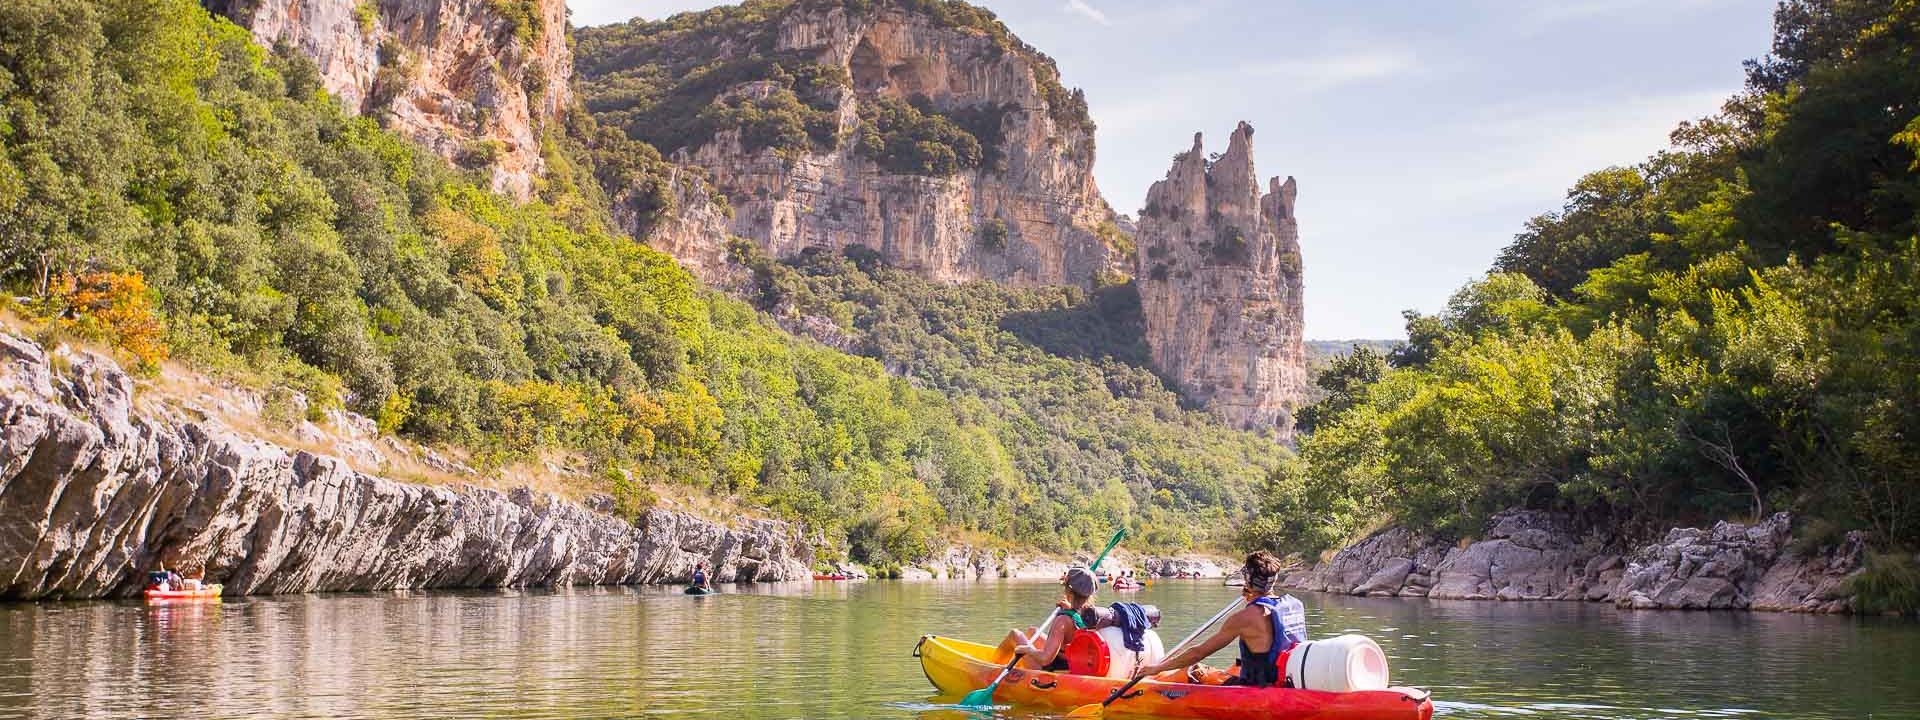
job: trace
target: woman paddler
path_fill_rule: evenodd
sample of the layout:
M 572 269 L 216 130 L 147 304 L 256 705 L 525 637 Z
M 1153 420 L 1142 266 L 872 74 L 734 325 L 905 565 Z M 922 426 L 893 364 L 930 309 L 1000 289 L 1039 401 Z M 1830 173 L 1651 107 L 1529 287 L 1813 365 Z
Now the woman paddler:
M 1056 672 L 1067 671 L 1067 660 L 1062 651 L 1078 631 L 1084 629 L 1080 611 L 1091 606 L 1097 583 L 1095 576 L 1085 568 L 1075 567 L 1069 569 L 1062 580 L 1063 598 L 1056 604 L 1060 609 L 1049 622 L 1043 636 L 1036 636 L 1039 628 L 1012 629 L 998 648 L 997 655 L 1002 663 L 1016 653 L 1022 654 L 1021 667 Z

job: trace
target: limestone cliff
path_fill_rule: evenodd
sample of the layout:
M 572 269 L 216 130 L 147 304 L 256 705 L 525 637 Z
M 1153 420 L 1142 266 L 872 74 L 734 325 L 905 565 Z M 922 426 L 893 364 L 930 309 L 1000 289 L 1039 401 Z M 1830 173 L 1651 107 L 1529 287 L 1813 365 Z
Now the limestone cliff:
M 1210 161 L 1204 154 L 1201 136 L 1196 132 L 1191 149 L 1177 157 L 1166 179 L 1152 185 L 1139 223 L 1137 279 L 1153 364 L 1188 400 L 1207 407 L 1233 426 L 1273 430 L 1283 439 L 1292 437 L 1292 413 L 1306 387 L 1303 326 L 1302 269 L 1295 213 L 1296 183 L 1273 178 L 1264 196 L 1256 178 L 1251 146 L 1252 127 L 1243 122 L 1234 130 L 1225 153 Z
M 319 70 L 323 86 L 353 112 L 378 116 L 388 127 L 405 134 L 459 165 L 490 168 L 495 189 L 525 199 L 544 170 L 540 139 L 542 126 L 557 119 L 571 102 L 572 54 L 567 41 L 567 13 L 564 0 L 206 0 L 206 5 L 250 30 L 258 42 L 267 47 L 283 46 L 312 60 Z
M 52 353 L 18 336 L 0 332 L 0 548 L 0 599 L 120 597 L 138 592 L 146 572 L 162 566 L 199 572 L 236 594 L 424 588 L 626 584 L 682 580 L 702 561 L 723 581 L 803 579 L 812 560 L 811 546 L 786 525 L 772 521 L 740 521 L 732 528 L 681 513 L 654 508 L 632 522 L 544 493 L 402 483 L 354 471 L 341 459 L 268 443 L 187 407 L 136 399 L 134 384 L 112 361 L 63 348 Z
M 629 230 L 674 253 L 709 281 L 729 235 L 747 238 L 779 258 L 810 248 L 872 247 L 890 263 L 944 282 L 989 279 L 1019 285 L 1091 285 L 1101 274 L 1126 270 L 1113 247 L 1120 235 L 1093 181 L 1094 140 L 1081 97 L 1061 89 L 1053 62 L 1017 41 L 992 16 L 972 7 L 942 11 L 966 14 L 971 26 L 896 2 L 849 3 L 810 1 L 754 5 L 579 31 L 581 91 L 595 117 L 706 171 L 733 208 L 725 223 L 683 222 Z M 908 171 L 885 161 L 862 138 L 878 124 L 874 111 L 910 102 L 923 125 L 955 121 L 980 148 L 976 163 L 963 156 L 954 170 Z M 798 101 L 787 91 L 797 74 L 805 86 Z M 677 117 L 662 122 L 661 107 L 681 108 Z M 689 114 L 712 120 L 672 127 Z

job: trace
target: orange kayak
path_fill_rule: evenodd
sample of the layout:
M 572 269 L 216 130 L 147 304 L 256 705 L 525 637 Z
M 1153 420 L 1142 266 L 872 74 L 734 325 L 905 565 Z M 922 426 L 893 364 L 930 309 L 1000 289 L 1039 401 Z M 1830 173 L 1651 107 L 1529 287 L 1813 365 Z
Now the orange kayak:
M 1434 708 L 1427 691 L 1405 688 L 1339 693 L 1287 688 L 1261 688 L 1173 683 L 1145 680 L 1109 709 L 1117 714 L 1222 720 L 1308 720 L 1431 720 Z M 923 636 L 914 652 L 927 678 L 942 694 L 957 696 L 986 687 L 1004 664 L 992 662 L 996 647 L 932 635 Z M 1015 668 L 1001 683 L 994 697 L 998 703 L 1045 706 L 1065 710 L 1102 701 L 1126 680 Z
M 221 594 L 222 586 L 218 584 L 204 586 L 197 590 L 165 590 L 149 589 L 145 590 L 145 599 L 149 602 L 163 602 L 208 599 L 217 599 Z

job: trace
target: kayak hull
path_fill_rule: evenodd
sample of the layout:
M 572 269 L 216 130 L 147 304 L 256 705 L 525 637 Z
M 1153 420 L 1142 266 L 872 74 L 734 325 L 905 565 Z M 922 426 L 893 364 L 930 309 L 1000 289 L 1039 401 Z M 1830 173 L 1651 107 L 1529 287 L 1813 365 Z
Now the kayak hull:
M 222 585 L 207 585 L 199 590 L 166 590 L 148 589 L 144 591 L 144 598 L 150 603 L 161 603 L 219 599 L 222 589 Z
M 687 586 L 683 592 L 687 595 L 706 595 L 717 594 L 717 591 L 709 588 L 694 586 Z
M 1110 709 L 1119 714 L 1218 720 L 1309 720 L 1430 720 L 1434 708 L 1427 692 L 1411 688 L 1339 693 L 1283 688 L 1256 688 L 1173 683 L 1145 680 Z M 927 679 L 944 695 L 958 696 L 988 686 L 1005 662 L 993 663 L 995 647 L 931 635 L 923 636 L 915 651 Z M 1099 703 L 1126 682 L 1122 680 L 1015 668 L 994 693 L 996 703 L 1043 706 L 1068 710 L 1082 705 Z

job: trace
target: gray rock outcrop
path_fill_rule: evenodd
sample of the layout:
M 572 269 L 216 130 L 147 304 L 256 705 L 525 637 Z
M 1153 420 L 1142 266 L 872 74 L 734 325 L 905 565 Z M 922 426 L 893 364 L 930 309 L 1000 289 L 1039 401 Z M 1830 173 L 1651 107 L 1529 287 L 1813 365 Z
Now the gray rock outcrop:
M 654 508 L 631 522 L 546 493 L 407 484 L 356 472 L 340 459 L 274 445 L 214 421 L 198 419 L 158 402 L 136 402 L 134 384 L 111 359 L 62 349 L 50 354 L 31 341 L 0 332 L 0 597 L 18 599 L 111 597 L 138 592 L 146 572 L 163 566 L 200 573 L 235 594 L 427 588 L 651 583 L 684 580 L 696 563 L 705 562 L 722 582 L 806 578 L 811 548 L 785 524 L 760 519 L 728 527 L 685 514 Z
M 572 54 L 567 41 L 567 10 L 564 0 L 504 3 L 493 0 L 205 0 L 206 5 L 249 30 L 263 47 L 283 45 L 311 59 L 318 68 L 322 85 L 352 113 L 378 116 L 391 128 L 462 165 L 490 167 L 494 189 L 525 200 L 545 167 L 540 144 L 541 127 L 559 118 L 571 102 Z
M 1862 534 L 1851 534 L 1835 547 L 1809 553 L 1797 551 L 1790 542 L 1791 516 L 1783 512 L 1750 526 L 1722 521 L 1709 529 L 1681 528 L 1672 530 L 1659 542 L 1646 546 L 1631 557 L 1611 600 L 1621 607 L 1700 609 L 1748 608 L 1814 612 L 1842 612 L 1849 608 L 1845 579 L 1860 566 L 1864 543 Z
M 1294 407 L 1301 401 L 1307 383 L 1303 333 L 1303 278 L 1295 206 L 1297 187 L 1293 179 L 1272 178 L 1263 196 L 1255 171 L 1251 147 L 1252 127 L 1242 121 L 1231 135 L 1226 152 L 1210 162 L 1197 132 L 1190 150 L 1177 156 L 1166 178 L 1151 187 L 1139 223 L 1137 281 L 1153 364 L 1190 401 L 1208 408 L 1235 427 L 1273 430 L 1283 441 L 1292 437 Z
M 1289 588 L 1359 595 L 1488 600 L 1576 600 L 1606 602 L 1634 609 L 1741 609 L 1833 613 L 1851 609 L 1846 582 L 1861 566 L 1864 538 L 1855 532 L 1835 546 L 1805 551 L 1790 541 L 1791 516 L 1782 512 L 1754 525 L 1721 521 L 1709 529 L 1677 528 L 1658 541 L 1633 550 L 1611 534 L 1582 526 L 1566 515 L 1534 511 L 1512 511 L 1494 516 L 1483 538 L 1465 545 L 1442 541 L 1399 527 L 1387 528 L 1339 552 L 1324 563 L 1289 574 L 1281 583 Z

